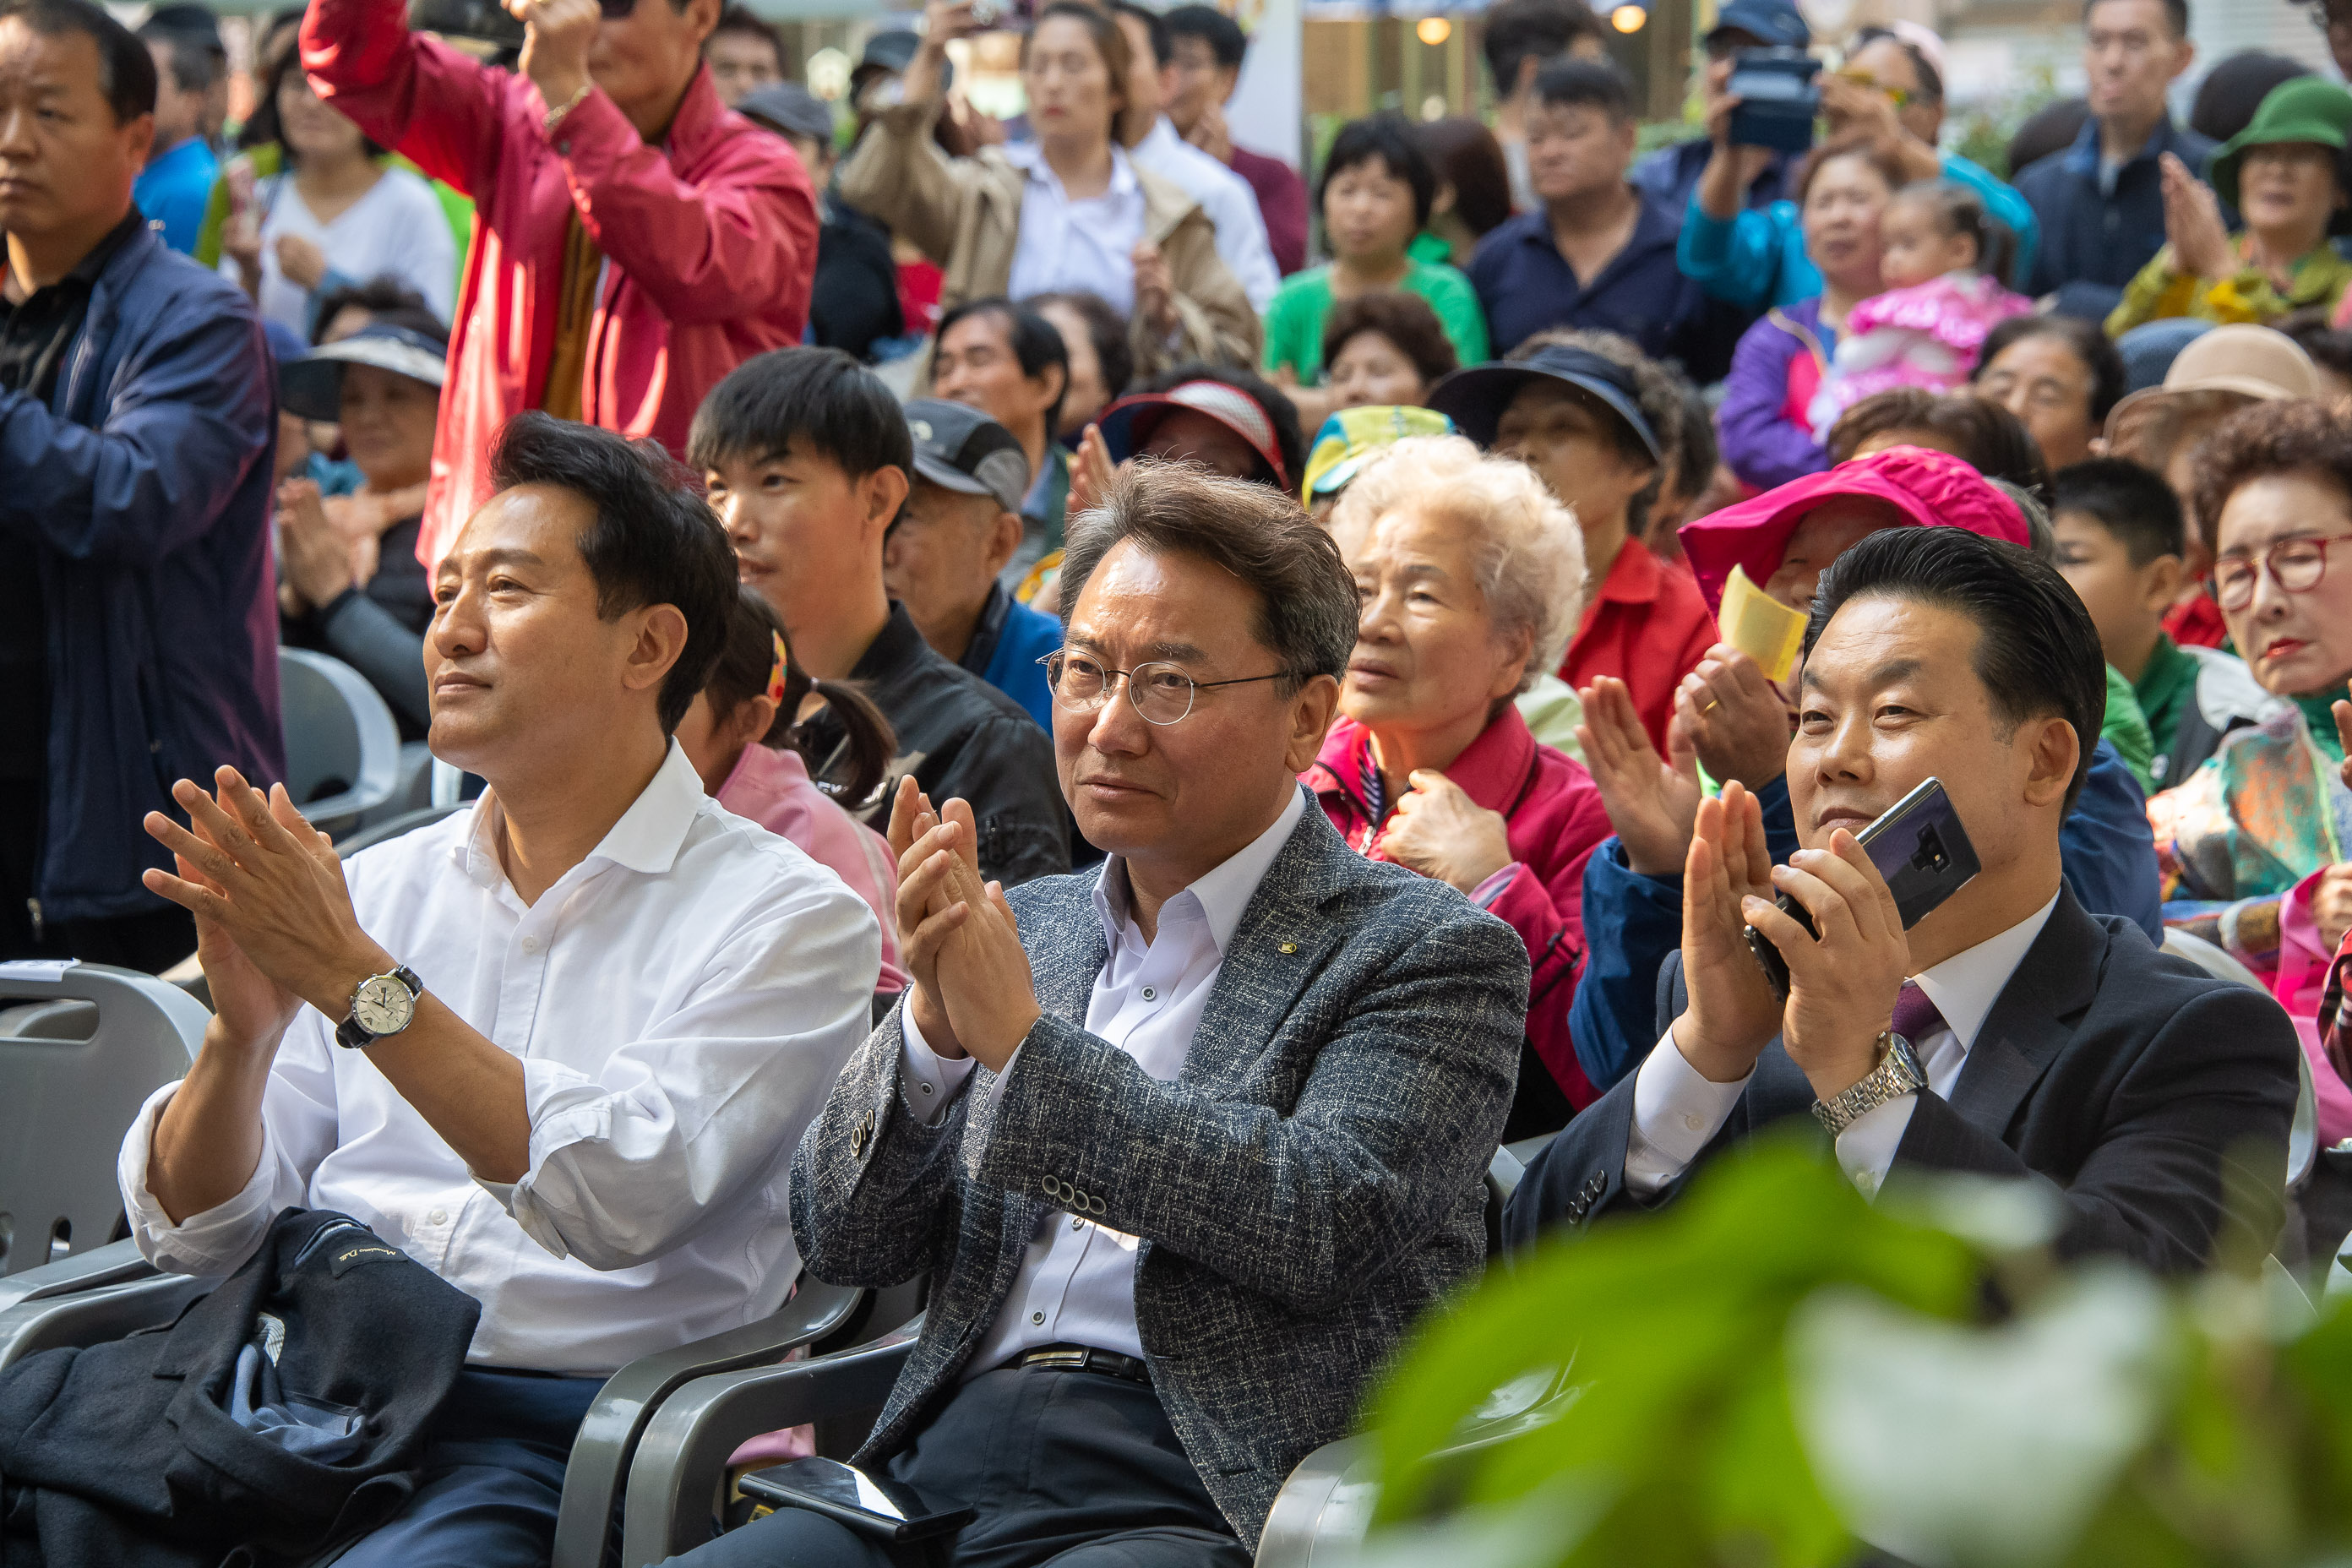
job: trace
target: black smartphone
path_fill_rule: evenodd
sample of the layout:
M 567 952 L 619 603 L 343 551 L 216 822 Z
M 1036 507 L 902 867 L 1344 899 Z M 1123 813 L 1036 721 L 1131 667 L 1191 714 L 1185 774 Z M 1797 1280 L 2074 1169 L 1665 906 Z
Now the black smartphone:
M 1735 55 L 1726 90 L 1742 100 L 1733 111 L 1728 135 L 1732 145 L 1760 146 L 1793 153 L 1805 152 L 1811 146 L 1821 95 L 1817 79 L 1822 62 L 1796 47 L 1776 47 L 1743 50 Z
M 1855 836 L 1895 896 L 1903 928 L 1908 931 L 1976 876 L 1981 864 L 1940 781 L 1931 776 Z M 1790 992 L 1790 972 L 1780 952 L 1769 939 L 1750 926 L 1747 931 L 1748 944 L 1783 1003 Z M 1819 934 L 1808 911 L 1785 893 L 1776 899 L 1777 907 L 1793 917 L 1809 933 Z
M 499 0 L 411 0 L 409 17 L 411 29 L 450 37 L 477 39 L 501 46 L 519 47 L 526 40 L 526 26 L 505 9 Z
M 913 1542 L 945 1535 L 962 1527 L 976 1516 L 971 1506 L 934 1510 L 906 1484 L 831 1459 L 809 1458 L 746 1473 L 738 1483 L 743 1493 L 776 1506 L 802 1508 L 832 1518 L 870 1537 L 887 1542 Z
M 972 16 L 983 29 L 1027 32 L 1034 25 L 1036 0 L 975 0 Z

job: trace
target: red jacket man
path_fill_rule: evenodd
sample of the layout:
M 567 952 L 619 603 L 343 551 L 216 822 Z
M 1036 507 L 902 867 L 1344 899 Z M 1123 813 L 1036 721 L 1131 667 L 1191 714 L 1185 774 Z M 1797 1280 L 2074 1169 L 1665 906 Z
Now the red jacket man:
M 719 12 L 719 0 L 641 0 L 625 16 L 603 17 L 597 0 L 507 0 L 529 28 L 518 71 L 496 71 L 435 40 L 409 33 L 404 0 L 313 0 L 301 31 L 302 61 L 317 91 L 373 137 L 476 200 L 478 224 L 457 304 L 418 554 L 430 567 L 488 490 L 487 455 L 495 434 L 514 413 L 537 406 L 682 451 L 690 420 L 705 392 L 749 356 L 802 340 L 819 233 L 814 193 L 790 146 L 722 108 L 699 51 Z

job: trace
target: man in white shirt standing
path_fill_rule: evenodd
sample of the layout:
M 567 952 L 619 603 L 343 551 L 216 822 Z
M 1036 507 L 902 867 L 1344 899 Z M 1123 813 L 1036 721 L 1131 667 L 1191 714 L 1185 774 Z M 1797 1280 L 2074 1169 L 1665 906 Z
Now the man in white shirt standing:
M 1812 1112 L 1848 1177 L 1872 1196 L 1896 1165 L 2033 1179 L 2063 1198 L 2060 1253 L 2115 1252 L 2165 1272 L 2191 1271 L 2209 1261 L 2224 1222 L 2224 1190 L 2277 1191 L 2297 1094 L 2296 1038 L 2271 999 L 2158 952 L 2128 920 L 2086 914 L 2063 887 L 2058 830 L 2086 772 L 2105 710 L 2105 660 L 2086 609 L 2053 569 L 2012 546 L 1949 527 L 1882 530 L 1838 557 L 1815 597 L 1786 777 L 1801 847 L 1785 867 L 1771 867 L 1756 798 L 1736 784 L 1701 805 L 1685 868 L 1683 941 L 1661 1000 L 1666 1032 L 1637 1071 L 1576 1119 L 1531 1164 L 1506 1215 L 1505 1240 L 1517 1247 L 1552 1223 L 1581 1224 L 1613 1205 L 1652 1206 L 1675 1194 L 1692 1168 L 1771 1122 Z M 1887 885 L 1854 836 L 1927 778 L 1939 779 L 1981 865 L 1976 876 L 1906 932 Z M 1783 1006 L 1746 944 L 1751 926 L 1780 951 L 1791 978 Z M 1807 909 L 1818 937 L 1772 903 L 1778 891 Z
M 1066 643 L 1052 663 L 1057 769 L 1080 829 L 1110 854 L 1101 871 L 1034 880 L 1007 894 L 979 879 L 967 805 L 946 801 L 942 822 L 908 783 L 894 811 L 911 996 L 858 1052 L 794 1159 L 793 1228 L 817 1277 L 877 1284 L 930 1274 L 925 1328 L 859 1462 L 887 1467 L 930 1500 L 976 1508 L 948 1560 L 1003 1568 L 1245 1568 L 1272 1499 L 1298 1458 L 1349 1428 L 1365 1385 L 1417 1316 L 1475 1274 L 1483 1259 L 1482 1182 L 1516 1079 L 1528 971 L 1524 943 L 1449 889 L 1355 855 L 1297 783 L 1330 721 L 1354 637 L 1358 597 L 1335 546 L 1284 494 L 1177 465 L 1142 466 L 1072 527 L 1063 573 Z M 685 1555 L 694 1568 L 884 1568 L 882 1549 L 814 1514 L 787 1510 Z
M 216 1015 L 186 1079 L 156 1093 L 125 1139 L 119 1173 L 135 1239 L 159 1267 L 198 1275 L 233 1270 L 288 1206 L 347 1212 L 483 1305 L 468 1363 L 406 1510 L 338 1560 L 344 1564 L 544 1564 L 551 1543 L 565 1452 L 603 1378 L 628 1361 L 772 1314 L 799 1266 L 784 1216 L 789 1152 L 864 1030 L 880 952 L 874 915 L 829 870 L 709 799 L 672 733 L 718 656 L 737 573 L 725 534 L 680 469 L 607 432 L 530 413 L 509 424 L 495 452 L 496 489 L 436 569 L 436 610 L 425 644 L 435 754 L 488 781 L 475 808 L 340 861 L 278 787 L 266 799 L 226 768 L 213 794 L 184 779 L 172 792 L 194 830 L 150 814 L 146 828 L 178 857 L 178 876 L 150 870 L 149 887 L 194 911 Z
M 1149 126 L 1128 148 L 1129 156 L 1139 165 L 1175 184 L 1199 204 L 1214 226 L 1218 252 L 1256 310 L 1263 314 L 1282 279 L 1273 258 L 1263 216 L 1249 184 L 1214 157 L 1179 136 L 1163 108 L 1171 91 L 1176 58 L 1174 37 L 1162 16 L 1130 0 L 1122 0 L 1109 7 L 1129 40 L 1130 61 L 1128 95 L 1133 111 L 1125 122 Z

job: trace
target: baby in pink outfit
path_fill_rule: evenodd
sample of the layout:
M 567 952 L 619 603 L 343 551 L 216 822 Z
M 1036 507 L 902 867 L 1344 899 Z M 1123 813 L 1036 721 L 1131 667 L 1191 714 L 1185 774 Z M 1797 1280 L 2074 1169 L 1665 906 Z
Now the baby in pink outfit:
M 1830 429 L 1848 408 L 1873 394 L 1906 385 L 1945 394 L 1967 383 L 1986 336 L 1999 321 L 2032 310 L 2032 302 L 2001 284 L 2016 244 L 2009 227 L 1989 214 L 1976 193 L 1953 182 L 1934 179 L 1907 185 L 1892 196 L 1880 219 L 1884 290 L 1852 308 L 1829 370 L 1808 411 L 1816 438 L 1825 443 Z

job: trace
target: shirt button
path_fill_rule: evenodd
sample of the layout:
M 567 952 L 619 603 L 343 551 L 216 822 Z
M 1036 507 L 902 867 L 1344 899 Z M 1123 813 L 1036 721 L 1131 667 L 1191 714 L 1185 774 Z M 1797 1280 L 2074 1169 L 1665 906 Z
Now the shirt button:
M 541 950 L 541 941 L 535 937 L 525 937 L 521 943 L 524 952 L 528 953 L 536 953 Z
M 919 1091 L 926 1096 L 933 1093 L 933 1086 L 928 1082 L 919 1083 Z
M 448 1216 L 446 1209 L 436 1207 L 427 1215 L 428 1223 L 437 1226 L 446 1223 Z
M 1156 989 L 1150 986 L 1144 986 L 1140 993 L 1142 999 L 1148 1002 L 1156 1000 L 1157 994 Z
M 1683 1120 L 1687 1130 L 1694 1131 L 1703 1131 L 1706 1123 L 1704 1118 L 1696 1114 L 1685 1114 Z
M 1041 1311 L 1033 1311 L 1031 1318 L 1032 1325 L 1042 1325 L 1045 1321 L 1045 1314 Z

